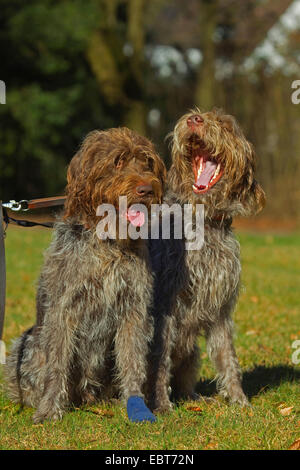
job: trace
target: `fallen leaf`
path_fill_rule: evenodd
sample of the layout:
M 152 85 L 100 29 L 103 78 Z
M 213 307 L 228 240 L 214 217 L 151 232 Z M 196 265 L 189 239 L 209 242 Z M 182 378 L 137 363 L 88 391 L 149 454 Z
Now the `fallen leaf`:
M 300 438 L 296 440 L 289 448 L 289 450 L 300 450 Z
M 210 442 L 203 448 L 206 450 L 210 450 L 217 449 L 218 447 L 218 442 L 212 442 L 214 441 Z
M 112 411 L 104 409 L 96 408 L 92 408 L 94 409 L 87 409 L 84 411 L 90 412 L 97 415 L 102 416 L 104 416 L 110 418 L 114 416 L 114 413 Z
M 254 296 L 253 295 L 250 299 L 253 303 L 257 303 L 258 301 L 258 297 Z
M 282 408 L 286 407 L 286 403 L 284 402 L 280 402 L 274 405 L 278 408 Z
M 259 348 L 264 350 L 270 353 L 274 353 L 274 351 L 270 348 L 260 343 L 258 345 Z
M 286 416 L 290 415 L 294 407 L 293 406 L 289 406 L 291 407 L 282 408 L 279 410 L 282 416 Z
M 246 333 L 246 335 L 252 335 L 257 334 L 257 330 L 253 330 L 255 329 L 251 330 L 248 330 Z
M 203 411 L 200 407 L 190 406 L 186 408 L 188 409 L 187 410 L 195 412 L 200 413 Z

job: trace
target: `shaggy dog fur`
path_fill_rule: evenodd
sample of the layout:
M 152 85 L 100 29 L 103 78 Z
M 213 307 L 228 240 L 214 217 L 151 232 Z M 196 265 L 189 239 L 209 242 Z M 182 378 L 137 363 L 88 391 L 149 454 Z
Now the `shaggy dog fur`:
M 153 277 L 149 265 L 147 246 L 144 240 L 108 240 L 98 240 L 95 229 L 99 219 L 96 215 L 96 208 L 103 203 L 109 203 L 118 208 L 118 196 L 127 196 L 128 204 L 143 203 L 149 210 L 150 204 L 161 202 L 165 172 L 165 167 L 149 141 L 126 128 L 119 128 L 106 131 L 94 131 L 87 136 L 77 154 L 73 157 L 68 170 L 67 197 L 64 216 L 56 225 L 53 241 L 46 253 L 44 265 L 39 280 L 37 296 L 37 317 L 35 325 L 14 342 L 6 367 L 6 379 L 10 397 L 17 402 L 22 402 L 37 409 L 34 415 L 34 423 L 50 419 L 60 419 L 70 404 L 90 403 L 95 400 L 120 395 L 124 400 L 133 395 L 144 397 L 142 388 L 146 378 L 146 356 L 153 333 L 153 322 L 149 310 L 152 301 Z M 146 186 L 148 192 L 138 190 Z
M 154 310 L 157 323 L 155 345 L 150 363 L 157 365 L 148 373 L 154 383 L 152 398 L 153 407 L 162 412 L 169 410 L 172 406 L 167 392 L 170 383 L 174 398 L 193 398 L 199 367 L 198 335 L 205 334 L 208 353 L 217 370 L 217 387 L 223 396 L 244 406 L 248 402 L 241 385 L 241 373 L 233 344 L 233 323 L 231 315 L 235 307 L 239 291 L 241 270 L 239 245 L 231 229 L 232 216 L 251 216 L 261 210 L 265 202 L 264 192 L 254 178 L 255 166 L 255 154 L 252 146 L 246 139 L 234 118 L 218 110 L 202 113 L 198 108 L 180 118 L 173 131 L 172 163 L 168 176 L 168 190 L 164 201 L 170 205 L 174 203 L 185 204 L 204 204 L 205 217 L 204 244 L 199 251 L 185 251 L 184 243 L 179 240 L 152 240 L 150 244 L 151 256 L 157 279 Z

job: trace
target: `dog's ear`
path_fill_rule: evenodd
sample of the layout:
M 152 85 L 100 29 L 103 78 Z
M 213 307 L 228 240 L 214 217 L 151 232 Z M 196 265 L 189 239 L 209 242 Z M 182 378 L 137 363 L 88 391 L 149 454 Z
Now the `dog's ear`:
M 67 180 L 68 184 L 79 174 L 80 170 L 81 157 L 81 153 L 79 150 L 73 157 L 70 162 L 67 172 Z
M 98 154 L 103 145 L 104 136 L 104 132 L 100 131 L 92 131 L 86 136 L 79 149 L 70 162 L 67 173 L 66 200 L 65 205 L 64 218 L 75 217 L 79 217 L 80 215 L 87 205 L 87 194 L 90 189 L 89 186 L 89 179 L 87 175 L 91 176 L 91 170 L 93 167 Z
M 157 174 L 163 186 L 165 184 L 167 176 L 167 172 L 166 167 L 163 161 L 160 157 L 157 157 L 155 160 L 154 169 L 154 173 Z
M 266 196 L 264 191 L 260 185 L 256 180 L 254 183 L 254 186 L 255 184 L 253 192 L 256 204 L 256 214 L 260 212 L 264 207 L 266 203 Z
M 261 186 L 254 177 L 256 162 L 256 155 L 253 147 L 250 143 L 249 152 L 246 156 L 246 160 L 245 171 L 241 186 L 241 196 L 240 201 L 243 207 L 243 215 L 250 216 L 258 214 L 264 207 L 266 202 L 266 198 L 265 193 Z
M 114 164 L 116 169 L 122 169 L 125 163 L 125 160 L 124 155 L 117 155 L 114 160 Z
M 241 202 L 243 206 L 243 215 L 248 216 L 253 216 L 259 213 L 264 207 L 266 202 L 266 198 L 265 193 L 260 184 L 254 179 L 251 186 L 248 190 Z
M 79 212 L 78 198 L 75 197 L 78 187 L 76 183 L 81 173 L 81 163 L 82 157 L 80 149 L 73 157 L 70 162 L 68 167 L 67 174 L 67 179 L 66 194 L 67 196 L 64 207 L 64 218 L 73 217 Z

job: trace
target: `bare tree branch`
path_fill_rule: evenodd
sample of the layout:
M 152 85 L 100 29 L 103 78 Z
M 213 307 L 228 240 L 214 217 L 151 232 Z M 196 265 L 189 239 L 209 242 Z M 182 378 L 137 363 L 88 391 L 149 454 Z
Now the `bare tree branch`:
M 268 32 L 286 10 L 293 2 L 293 0 L 267 0 L 263 2 L 258 0 L 218 0 L 217 24 L 223 31 L 225 37 L 221 37 L 216 47 L 218 54 L 232 57 L 239 50 L 238 57 L 246 57 L 253 51 L 266 36 Z M 185 3 L 180 0 L 169 0 L 156 16 L 148 24 L 148 29 L 151 33 L 152 42 L 159 44 L 174 45 L 184 49 L 190 47 L 203 48 L 203 36 L 200 29 L 199 16 L 204 15 L 211 2 L 207 0 L 191 0 Z M 226 37 L 226 30 L 229 35 Z

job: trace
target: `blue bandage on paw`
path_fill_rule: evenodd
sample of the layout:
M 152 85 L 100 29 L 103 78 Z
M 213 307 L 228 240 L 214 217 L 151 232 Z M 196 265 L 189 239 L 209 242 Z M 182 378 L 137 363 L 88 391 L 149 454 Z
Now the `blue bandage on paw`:
M 139 422 L 146 421 L 155 422 L 156 418 L 153 414 L 147 407 L 144 402 L 143 398 L 138 396 L 132 396 L 128 399 L 127 404 L 127 412 L 129 420 L 133 422 Z

